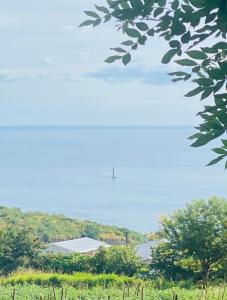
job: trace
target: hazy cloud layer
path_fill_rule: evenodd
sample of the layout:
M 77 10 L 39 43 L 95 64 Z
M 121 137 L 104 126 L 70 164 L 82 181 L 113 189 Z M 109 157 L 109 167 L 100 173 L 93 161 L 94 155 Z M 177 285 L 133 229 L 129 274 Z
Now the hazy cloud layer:
M 97 71 L 91 72 L 86 74 L 87 77 L 92 77 L 102 79 L 106 81 L 111 81 L 115 82 L 120 81 L 133 81 L 137 80 L 145 84 L 164 85 L 169 84 L 172 82 L 167 74 L 168 70 L 164 70 L 161 66 L 159 69 L 155 68 L 149 70 L 143 66 L 139 65 L 140 66 L 130 66 L 126 68 L 112 67 L 106 67 Z
M 185 100 L 182 96 L 188 88 L 185 84 L 172 84 L 166 74 L 166 69 L 160 66 L 160 60 L 167 47 L 166 43 L 158 39 L 148 42 L 146 47 L 142 47 L 135 52 L 130 66 L 126 67 L 119 64 L 109 66 L 103 62 L 105 58 L 111 55 L 110 47 L 118 46 L 125 38 L 115 30 L 113 24 L 106 24 L 95 29 L 77 27 L 86 17 L 82 11 L 92 8 L 94 3 L 102 4 L 104 0 L 98 0 L 93 3 L 89 0 L 78 1 L 72 0 L 19 0 L 0 0 L 0 24 L 1 44 L 0 67 L 0 124 L 50 124 L 191 124 L 196 122 L 194 116 L 201 105 L 193 100 Z

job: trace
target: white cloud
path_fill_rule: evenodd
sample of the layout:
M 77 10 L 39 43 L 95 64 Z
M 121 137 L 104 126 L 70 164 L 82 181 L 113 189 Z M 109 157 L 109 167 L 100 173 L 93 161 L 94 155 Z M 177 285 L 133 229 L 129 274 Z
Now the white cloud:
M 0 69 L 0 82 L 8 82 L 22 79 L 30 77 L 30 74 L 26 72 L 16 70 L 12 69 Z

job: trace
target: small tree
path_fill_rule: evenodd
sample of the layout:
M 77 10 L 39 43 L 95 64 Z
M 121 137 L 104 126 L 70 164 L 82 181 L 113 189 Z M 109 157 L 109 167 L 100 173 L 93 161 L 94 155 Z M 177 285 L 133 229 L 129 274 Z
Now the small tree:
M 173 257 L 175 261 L 175 265 L 182 266 L 182 260 L 189 261 L 193 259 L 203 279 L 207 279 L 209 273 L 213 265 L 223 262 L 226 257 L 226 253 L 227 245 L 225 235 L 226 233 L 227 201 L 223 199 L 212 198 L 207 201 L 202 200 L 194 201 L 188 204 L 185 209 L 178 210 L 173 213 L 171 217 L 162 218 L 161 223 L 162 228 L 159 235 L 162 237 L 164 250 L 168 252 L 167 259 L 168 263 L 172 264 Z M 154 248 L 154 257 L 157 257 L 161 249 L 159 245 L 156 250 Z M 166 252 L 161 251 L 163 255 Z
M 121 246 L 115 246 L 107 249 L 103 248 L 100 248 L 100 249 L 93 259 L 93 267 L 95 272 L 98 273 L 113 273 L 121 275 L 133 276 L 135 274 L 140 270 L 141 266 L 141 261 L 136 255 L 133 249 L 129 247 Z
M 9 226 L 0 232 L 0 273 L 7 274 L 15 270 L 20 267 L 28 267 L 31 265 L 32 261 L 36 259 L 39 252 L 41 248 L 41 245 L 38 239 L 34 237 L 28 229 L 14 226 Z
M 153 275 L 157 276 L 161 276 L 168 280 L 179 280 L 187 278 L 188 279 L 193 277 L 193 273 L 192 269 L 188 268 L 185 268 L 181 266 L 182 253 L 178 251 L 176 251 L 172 248 L 170 243 L 165 242 L 161 242 L 156 246 L 152 249 L 152 253 L 151 255 L 152 259 L 151 264 L 150 266 L 153 272 Z

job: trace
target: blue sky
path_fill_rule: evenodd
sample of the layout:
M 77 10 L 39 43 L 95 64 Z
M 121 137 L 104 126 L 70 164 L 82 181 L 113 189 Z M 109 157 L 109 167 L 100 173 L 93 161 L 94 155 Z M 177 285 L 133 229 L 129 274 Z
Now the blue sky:
M 81 1 L 71 0 L 19 0 L 0 0 L 0 28 L 1 44 L 0 67 L 0 125 L 55 125 L 59 124 L 68 125 L 121 125 L 142 125 L 155 124 L 172 125 L 197 124 L 195 115 L 202 106 L 197 99 L 187 99 L 182 96 L 191 87 L 185 84 L 172 84 L 165 73 L 173 69 L 173 65 L 165 67 L 160 64 L 161 57 L 167 48 L 164 42 L 157 39 L 149 41 L 146 47 L 140 49 L 135 53 L 132 64 L 126 68 L 120 64 L 108 65 L 102 61 L 112 53 L 108 48 L 117 46 L 124 38 L 121 34 L 116 32 L 112 23 L 94 29 L 77 27 L 85 18 L 83 11 L 92 8 L 94 3 L 101 4 L 105 2 L 101 0 L 85 0 Z

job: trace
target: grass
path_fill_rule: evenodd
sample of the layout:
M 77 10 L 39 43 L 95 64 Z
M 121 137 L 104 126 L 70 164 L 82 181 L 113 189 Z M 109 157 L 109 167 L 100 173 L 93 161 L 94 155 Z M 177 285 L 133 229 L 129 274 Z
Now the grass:
M 0 286 L 0 299 L 3 300 L 53 300 L 121 300 L 119 299 L 126 300 L 226 300 L 225 289 L 222 287 L 212 288 L 208 288 L 204 290 L 194 289 L 196 290 L 190 290 L 177 288 L 158 291 L 153 288 L 131 287 L 120 288 L 112 287 L 105 289 L 103 287 L 85 288 L 75 288 L 71 286 L 65 286 L 61 288 L 47 287 L 38 286 L 33 284 L 26 284 L 24 285 L 17 285 L 13 287 L 9 285 L 7 286 Z
M 51 273 L 46 273 L 34 271 L 31 270 L 26 272 L 18 272 L 6 278 L 3 278 L 1 282 L 2 285 L 33 284 L 40 286 L 60 286 L 67 285 L 72 286 L 76 288 L 92 288 L 98 286 L 108 287 L 113 285 L 119 287 L 126 284 L 130 286 L 141 283 L 140 279 L 124 276 L 120 276 L 113 274 L 100 274 L 96 275 L 88 273 L 76 273 L 72 275 L 67 274 Z
M 201 287 L 191 286 L 191 288 L 182 288 L 183 285 L 173 286 L 170 289 L 170 284 L 165 283 L 165 289 L 163 284 L 162 289 L 158 289 L 155 283 L 151 281 L 143 281 L 135 278 L 131 278 L 123 276 L 119 276 L 112 274 L 107 274 L 95 275 L 83 273 L 78 273 L 73 275 L 40 273 L 32 271 L 26 272 L 18 272 L 8 277 L 1 280 L 0 287 L 0 300 L 87 300 L 227 300 L 227 295 L 224 285 L 203 288 Z

